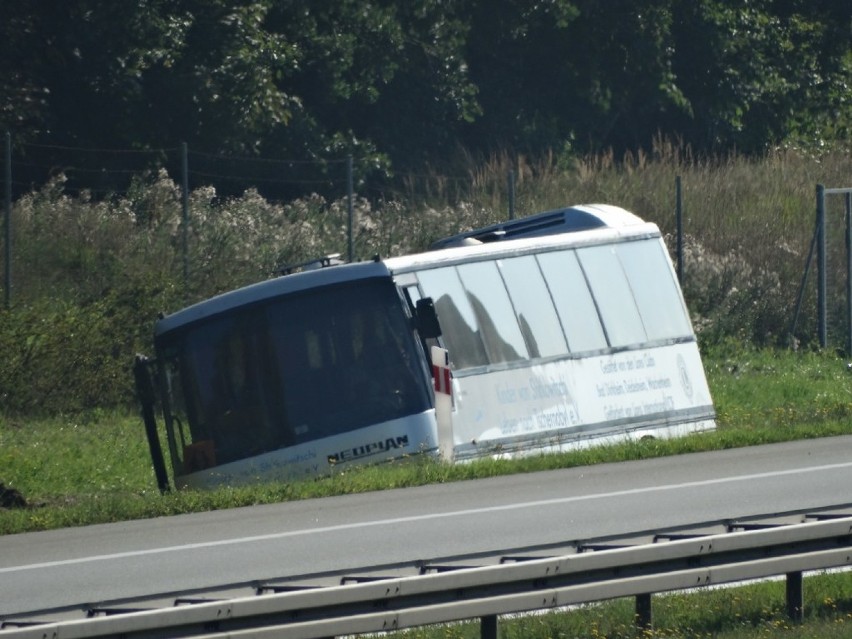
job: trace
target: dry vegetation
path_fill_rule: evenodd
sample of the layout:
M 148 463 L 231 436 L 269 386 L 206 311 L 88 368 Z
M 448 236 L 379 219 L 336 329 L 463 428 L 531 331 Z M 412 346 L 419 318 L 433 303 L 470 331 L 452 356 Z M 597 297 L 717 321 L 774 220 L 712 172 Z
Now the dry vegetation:
M 62 176 L 16 201 L 13 207 L 13 283 L 11 308 L 0 314 L 0 345 L 8 360 L 0 375 L 0 400 L 7 411 L 52 413 L 133 404 L 128 366 L 135 351 L 150 351 L 151 328 L 156 314 L 246 283 L 271 276 L 278 266 L 336 252 L 348 253 L 348 201 L 315 195 L 288 202 L 269 201 L 253 189 L 236 198 L 220 198 L 213 187 L 196 188 L 189 196 L 188 225 L 183 224 L 180 186 L 163 172 L 139 177 L 127 192 L 104 200 L 66 193 Z M 602 202 L 620 205 L 661 226 L 675 255 L 675 182 L 681 179 L 683 208 L 685 295 L 703 344 L 731 340 L 761 346 L 811 346 L 816 338 L 815 273 L 810 272 L 794 339 L 789 333 L 814 231 L 816 183 L 847 187 L 852 175 L 852 155 L 834 150 L 818 157 L 792 149 L 778 150 L 759 160 L 736 156 L 702 158 L 675 144 L 659 140 L 653 152 L 616 158 L 609 154 L 580 158 L 509 159 L 506 155 L 471 163 L 466 175 L 448 176 L 434 172 L 405 179 L 408 194 L 370 200 L 359 196 L 354 201 L 353 247 L 357 259 L 421 250 L 440 237 L 504 219 L 509 213 L 507 174 L 514 173 L 515 213 L 519 216 L 575 203 Z M 844 200 L 835 196 L 828 201 L 830 339 L 837 345 L 845 344 L 845 252 L 843 248 Z

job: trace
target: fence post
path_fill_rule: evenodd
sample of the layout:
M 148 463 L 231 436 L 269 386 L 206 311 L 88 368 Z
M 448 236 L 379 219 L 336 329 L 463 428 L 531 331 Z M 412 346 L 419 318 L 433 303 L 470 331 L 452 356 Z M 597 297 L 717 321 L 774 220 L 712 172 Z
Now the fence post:
M 353 230 L 354 222 L 354 207 L 353 200 L 354 196 L 353 173 L 353 158 L 350 154 L 347 158 L 347 179 L 348 223 L 347 232 L 348 238 L 347 261 L 351 264 L 354 260 Z
M 188 159 L 188 146 L 185 141 L 181 147 L 182 195 L 182 242 L 183 264 L 183 274 L 184 294 L 185 302 L 188 302 L 189 282 L 188 232 L 189 218 L 189 207 L 188 200 L 189 196 Z
M 11 265 L 12 239 L 12 224 L 11 220 L 12 208 L 12 178 L 11 155 L 11 134 L 7 130 L 5 138 L 5 247 L 4 290 L 5 306 L 8 310 L 11 306 L 11 288 L 12 284 Z
M 515 215 L 515 174 L 513 168 L 508 171 L 509 217 L 510 220 L 514 219 Z
M 816 187 L 817 229 L 817 276 L 818 284 L 817 288 L 818 318 L 818 334 L 820 347 L 824 349 L 827 345 L 827 312 L 826 289 L 826 247 L 825 202 L 825 186 L 818 183 Z
M 682 195 L 681 176 L 676 176 L 675 182 L 676 194 L 676 235 L 677 274 L 678 280 L 681 285 L 683 284 L 683 271 L 684 267 L 683 246 L 683 231 L 682 208 Z
M 845 217 L 846 227 L 845 245 L 847 261 L 846 266 L 846 317 L 847 321 L 846 340 L 846 350 L 847 356 L 852 354 L 852 198 L 852 193 L 846 193 Z

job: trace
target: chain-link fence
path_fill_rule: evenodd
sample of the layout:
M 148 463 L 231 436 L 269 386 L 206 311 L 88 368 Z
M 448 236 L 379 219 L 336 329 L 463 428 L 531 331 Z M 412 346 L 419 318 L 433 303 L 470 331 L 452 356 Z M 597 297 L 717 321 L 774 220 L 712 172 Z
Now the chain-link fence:
M 17 143 L 5 134 L 4 187 L 3 284 L 6 309 L 15 298 L 32 299 L 40 295 L 61 296 L 72 289 L 91 299 L 114 287 L 115 278 L 134 279 L 146 271 L 160 270 L 148 279 L 170 281 L 183 292 L 175 302 L 186 303 L 272 274 L 282 265 L 337 252 L 351 260 L 423 249 L 430 240 L 475 226 L 537 212 L 557 198 L 558 206 L 596 200 L 618 204 L 660 224 L 670 239 L 670 250 L 700 333 L 712 324 L 728 331 L 733 317 L 752 315 L 753 326 L 741 336 L 778 343 L 789 333 L 793 342 L 812 339 L 825 348 L 830 334 L 852 353 L 852 299 L 846 243 L 837 229 L 834 210 L 819 197 L 845 195 L 848 216 L 849 189 L 821 188 L 817 200 L 817 229 L 812 238 L 800 221 L 759 238 L 778 245 L 787 266 L 768 265 L 740 220 L 713 220 L 727 197 L 749 214 L 743 194 L 731 193 L 733 179 L 717 182 L 699 175 L 670 175 L 663 184 L 649 183 L 647 160 L 626 158 L 604 178 L 606 158 L 580 164 L 558 175 L 506 158 L 495 167 L 470 169 L 465 175 L 447 175 L 436 171 L 390 178 L 386 172 L 373 172 L 354 156 L 329 159 L 276 159 L 210 154 L 184 146 L 156 149 L 98 149 Z M 787 196 L 782 215 L 812 219 L 813 203 Z M 565 173 L 572 180 L 559 192 Z M 818 278 L 807 277 L 814 263 Z

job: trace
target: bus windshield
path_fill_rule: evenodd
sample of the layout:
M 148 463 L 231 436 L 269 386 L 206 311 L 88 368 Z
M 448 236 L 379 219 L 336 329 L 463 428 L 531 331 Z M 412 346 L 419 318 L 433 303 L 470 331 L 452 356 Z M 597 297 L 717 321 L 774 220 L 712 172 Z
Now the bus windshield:
M 390 279 L 373 278 L 323 287 L 247 305 L 159 336 L 158 348 L 170 450 L 180 475 L 426 411 L 431 407 L 428 374 L 398 291 Z

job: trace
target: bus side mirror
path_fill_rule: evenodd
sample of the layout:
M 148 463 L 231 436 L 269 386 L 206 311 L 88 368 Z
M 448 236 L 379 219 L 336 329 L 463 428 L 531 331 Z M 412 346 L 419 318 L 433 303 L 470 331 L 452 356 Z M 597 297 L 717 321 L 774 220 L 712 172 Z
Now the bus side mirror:
M 416 306 L 416 327 L 422 339 L 438 338 L 442 333 L 437 315 L 434 307 L 434 303 L 431 297 L 417 299 Z

